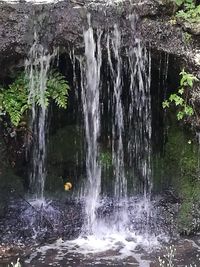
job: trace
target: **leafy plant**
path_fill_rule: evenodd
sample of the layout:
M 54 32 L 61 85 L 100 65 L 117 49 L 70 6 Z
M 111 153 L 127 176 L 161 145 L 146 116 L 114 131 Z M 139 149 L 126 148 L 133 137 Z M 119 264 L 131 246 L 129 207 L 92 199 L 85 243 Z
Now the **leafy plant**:
M 198 6 L 183 10 L 178 11 L 176 15 L 177 18 L 180 18 L 191 23 L 199 23 L 200 21 L 200 5 L 198 5 Z
M 23 73 L 18 76 L 18 77 L 13 83 L 6 88 L 0 88 L 0 116 L 4 116 L 6 115 L 10 117 L 11 122 L 14 126 L 18 126 L 24 114 L 29 110 L 30 110 L 33 104 L 29 99 L 29 82 L 25 74 Z M 50 101 L 54 101 L 59 108 L 67 108 L 67 102 L 69 86 L 65 79 L 60 73 L 56 72 L 52 72 L 49 76 L 47 82 L 46 89 L 44 97 L 44 102 L 47 108 L 48 104 L 49 106 Z M 42 105 L 39 93 L 35 90 L 35 102 L 38 107 Z
M 58 107 L 66 109 L 67 105 L 68 91 L 69 87 L 68 84 L 64 78 L 60 73 L 56 72 L 54 72 L 49 78 L 47 81 L 47 85 L 46 98 L 53 99 Z
M 187 21 L 191 23 L 196 23 L 200 22 L 200 5 L 197 5 L 196 7 L 194 0 L 174 0 L 177 6 L 182 7 L 182 9 L 177 12 L 176 15 L 177 18 L 180 18 Z
M 168 108 L 172 105 L 170 104 L 175 104 L 175 106 L 179 108 L 178 112 L 177 113 L 177 119 L 180 120 L 184 118 L 186 116 L 192 116 L 194 113 L 193 107 L 188 103 L 188 101 L 184 95 L 186 91 L 187 88 L 192 88 L 195 81 L 200 81 L 192 74 L 188 73 L 183 70 L 180 74 L 181 75 L 180 86 L 177 93 L 174 93 L 170 95 L 169 99 L 165 100 L 162 104 L 164 109 L 167 108 Z
M 4 88 L 0 88 L 0 114 L 3 115 L 9 115 L 12 123 L 16 126 L 19 124 L 21 118 L 23 113 L 29 108 L 28 105 L 28 97 L 27 84 L 21 74 L 15 81 L 15 82 L 10 85 L 9 88 L 5 89 Z

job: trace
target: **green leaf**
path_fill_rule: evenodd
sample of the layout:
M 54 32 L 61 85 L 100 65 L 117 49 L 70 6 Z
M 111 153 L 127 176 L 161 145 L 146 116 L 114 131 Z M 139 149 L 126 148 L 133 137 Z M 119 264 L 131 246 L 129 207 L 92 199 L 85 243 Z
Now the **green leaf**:
M 191 116 L 194 114 L 194 111 L 192 107 L 187 105 L 184 107 L 184 111 L 186 115 Z
M 168 102 L 170 101 L 166 100 L 164 102 L 163 100 L 162 106 L 164 109 L 167 108 L 169 108 L 170 103 Z
M 181 111 L 180 110 L 177 114 L 177 119 L 179 120 L 183 119 L 184 115 L 185 114 Z
M 177 4 L 175 5 L 181 6 L 183 4 L 184 0 L 175 0 L 173 1 Z
M 177 95 L 175 94 L 171 94 L 169 98 L 169 99 L 171 102 L 175 101 Z
M 178 91 L 178 93 L 182 95 L 184 92 L 184 88 L 180 88 Z
M 44 94 L 44 98 L 43 101 L 37 89 L 35 92 L 35 96 L 29 102 L 29 92 L 28 88 L 29 86 L 29 82 L 27 78 L 24 73 L 20 74 L 14 82 L 6 88 L 0 88 L 0 116 L 7 114 L 10 118 L 11 121 L 14 126 L 18 126 L 19 123 L 24 113 L 31 109 L 32 105 L 36 102 L 36 105 L 41 106 L 44 104 L 46 108 L 52 100 L 54 101 L 59 108 L 67 108 L 67 102 L 69 86 L 64 76 L 63 76 L 58 72 L 51 72 L 47 80 L 47 86 L 46 90 Z M 39 78 L 37 74 L 33 78 L 36 85 L 36 89 L 39 83 Z

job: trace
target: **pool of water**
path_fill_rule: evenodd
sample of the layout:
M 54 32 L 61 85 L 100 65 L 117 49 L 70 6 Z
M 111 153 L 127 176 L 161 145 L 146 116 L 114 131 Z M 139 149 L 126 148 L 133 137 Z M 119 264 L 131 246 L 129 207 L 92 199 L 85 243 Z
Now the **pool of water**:
M 53 243 L 40 246 L 32 250 L 26 257 L 22 257 L 21 260 L 22 266 L 26 267 L 33 266 L 41 267 L 46 266 L 71 266 L 75 267 L 98 266 L 119 266 L 154 267 L 159 267 L 159 257 L 166 262 L 164 266 L 170 266 L 167 264 L 171 259 L 174 265 L 169 265 L 171 266 L 178 267 L 192 266 L 200 266 L 200 239 L 197 238 L 193 239 L 181 239 L 169 247 L 169 245 L 165 245 L 154 248 L 150 250 L 141 248 L 140 246 L 133 246 L 134 242 L 121 240 L 123 238 L 114 238 L 115 242 L 105 238 L 105 240 L 99 240 L 93 237 L 86 238 L 81 238 L 71 241 L 64 241 L 60 238 Z M 11 257 L 10 259 L 4 260 L 4 263 L 0 261 L 0 266 L 5 267 L 11 260 L 15 261 L 17 257 Z
M 19 256 L 24 267 L 33 266 L 69 266 L 83 267 L 88 266 L 126 266 L 159 267 L 158 257 L 166 261 L 172 259 L 175 265 L 173 266 L 188 266 L 193 263 L 200 267 L 199 257 L 200 253 L 200 238 L 187 239 L 179 238 L 169 221 L 167 222 L 166 217 L 170 217 L 169 213 L 165 214 L 158 198 L 148 203 L 140 198 L 131 198 L 127 204 L 126 202 L 128 219 L 123 214 L 124 212 L 123 205 L 118 205 L 116 201 L 109 199 L 103 199 L 100 204 L 96 222 L 92 232 L 83 230 L 84 221 L 82 212 L 84 203 L 69 200 L 65 201 L 58 200 L 40 201 L 30 200 L 29 204 L 20 200 L 11 200 L 7 215 L 0 225 L 1 230 L 0 255 L 0 266 L 7 266 L 12 261 L 16 262 Z M 174 207 L 176 210 L 176 203 Z

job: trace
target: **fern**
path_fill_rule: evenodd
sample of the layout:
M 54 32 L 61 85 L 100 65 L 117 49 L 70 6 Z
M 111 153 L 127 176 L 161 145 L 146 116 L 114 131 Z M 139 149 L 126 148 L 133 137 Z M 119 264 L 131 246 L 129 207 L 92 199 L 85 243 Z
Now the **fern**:
M 69 86 L 67 82 L 61 74 L 57 72 L 53 72 L 50 76 L 47 82 L 47 88 L 48 88 L 47 92 L 50 96 L 55 102 L 59 108 L 63 108 L 66 109 L 67 105 L 68 94 Z
M 19 124 L 22 117 L 27 111 L 31 109 L 31 108 L 34 103 L 29 103 L 28 99 L 29 97 L 28 79 L 24 73 L 21 73 L 18 77 L 13 83 L 6 88 L 0 88 L 0 116 L 8 115 L 10 119 L 12 124 L 17 127 Z M 52 100 L 54 101 L 59 108 L 67 109 L 67 103 L 69 86 L 64 76 L 57 72 L 52 72 L 47 80 L 47 86 L 44 97 L 44 104 L 46 108 Z M 43 104 L 39 94 L 36 90 L 35 101 L 36 106 L 42 106 Z

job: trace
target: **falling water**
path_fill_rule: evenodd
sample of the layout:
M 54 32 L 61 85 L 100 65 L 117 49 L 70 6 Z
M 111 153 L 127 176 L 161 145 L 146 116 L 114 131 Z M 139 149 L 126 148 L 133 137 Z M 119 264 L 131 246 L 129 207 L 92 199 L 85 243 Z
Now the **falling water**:
M 87 147 L 86 158 L 86 162 L 87 176 L 88 182 L 85 195 L 86 195 L 86 219 L 87 217 L 86 230 L 92 231 L 94 226 L 96 215 L 96 210 L 98 203 L 100 193 L 101 179 L 101 169 L 100 165 L 98 161 L 99 154 L 98 139 L 100 132 L 100 107 L 99 95 L 100 81 L 101 55 L 101 48 L 100 44 L 102 32 L 98 32 L 98 36 L 97 45 L 94 39 L 94 35 L 93 30 L 89 21 L 89 26 L 88 30 L 84 31 L 85 53 L 86 62 L 85 63 L 85 67 L 82 66 L 82 99 L 84 116 L 85 128 L 86 143 Z
M 127 175 L 125 169 L 128 167 L 132 169 L 132 182 L 136 176 L 139 181 L 139 192 L 144 194 L 143 208 L 138 211 L 137 218 L 144 215 L 146 216 L 149 209 L 149 203 L 148 203 L 152 185 L 151 180 L 151 109 L 150 86 L 150 55 L 142 45 L 140 40 L 134 36 L 135 16 L 130 17 L 133 33 L 133 38 L 132 45 L 126 51 L 127 55 L 122 57 L 121 32 L 115 24 L 113 31 L 107 34 L 107 50 L 107 65 L 110 79 L 107 83 L 110 91 L 109 94 L 111 98 L 108 102 L 111 106 L 108 110 L 112 113 L 108 115 L 113 118 L 111 122 L 112 135 L 111 140 L 114 183 L 115 214 L 113 217 L 113 223 L 118 231 L 123 230 L 129 226 L 130 222 L 129 217 L 127 185 Z M 86 155 L 86 166 L 88 182 L 84 195 L 86 200 L 86 219 L 87 217 L 86 229 L 90 228 L 92 233 L 97 232 L 96 225 L 101 223 L 102 219 L 97 218 L 97 211 L 100 206 L 101 180 L 101 168 L 99 162 L 99 149 L 98 138 L 100 135 L 100 92 L 103 88 L 100 82 L 100 73 L 102 62 L 101 48 L 102 32 L 97 31 L 97 41 L 95 41 L 93 29 L 90 25 L 88 30 L 84 32 L 85 52 L 85 62 L 81 59 L 82 94 L 82 98 L 85 126 L 85 132 L 87 148 Z M 129 109 L 126 108 L 123 99 L 124 89 L 127 90 Z M 124 83 L 123 79 L 124 71 L 124 66 L 127 66 L 128 78 L 128 82 Z M 125 151 L 127 155 L 125 159 Z
M 112 150 L 114 170 L 115 182 L 115 196 L 119 201 L 123 197 L 127 197 L 127 187 L 124 170 L 124 152 L 122 136 L 124 129 L 123 111 L 121 95 L 122 95 L 122 62 L 120 54 L 121 42 L 121 36 L 116 24 L 115 25 L 112 39 L 110 44 L 110 35 L 108 35 L 107 44 L 108 59 L 111 71 L 111 75 L 113 83 L 114 90 L 113 97 L 113 107 L 112 111 L 113 115 L 112 132 Z M 110 45 L 114 54 L 115 68 L 112 61 L 111 56 Z
M 30 50 L 28 58 L 25 63 L 26 68 L 26 72 L 29 82 L 29 103 L 32 107 L 32 112 L 31 125 L 33 138 L 32 153 L 32 162 L 30 178 L 30 188 L 32 193 L 34 193 L 35 197 L 40 199 L 44 199 L 44 188 L 46 176 L 46 169 L 45 165 L 46 155 L 46 144 L 47 122 L 47 110 L 45 100 L 46 87 L 48 71 L 50 67 L 50 63 L 56 54 L 56 50 L 50 56 L 47 52 L 42 45 L 38 43 L 38 39 L 35 33 L 35 41 L 33 45 Z
M 116 24 L 112 35 L 108 34 L 107 40 L 107 44 L 108 64 L 110 68 L 112 85 L 113 87 L 113 95 L 111 111 L 112 111 L 112 160 L 115 180 L 114 187 L 114 197 L 117 202 L 117 205 L 115 213 L 115 226 L 119 231 L 124 228 L 127 223 L 128 218 L 127 213 L 127 181 L 125 176 L 124 165 L 124 148 L 123 143 L 124 125 L 122 95 L 122 89 L 123 85 L 122 76 L 122 70 L 121 45 L 121 34 Z
M 129 129 L 128 152 L 131 160 L 129 164 L 133 166 L 135 175 L 137 175 L 141 182 L 140 191 L 144 193 L 145 198 L 150 195 L 152 187 L 151 158 L 151 135 L 152 131 L 151 124 L 151 104 L 150 85 L 151 65 L 150 54 L 148 54 L 146 49 L 142 45 L 140 39 L 135 38 L 134 42 L 134 46 L 129 48 L 128 53 L 130 73 L 131 80 L 130 83 L 130 96 L 128 120 Z M 134 29 L 134 19 L 132 16 L 131 19 L 132 29 Z

